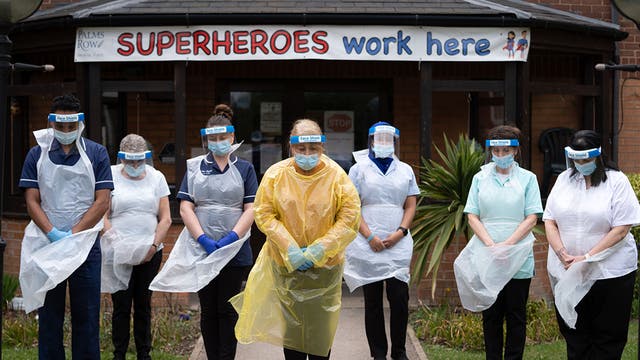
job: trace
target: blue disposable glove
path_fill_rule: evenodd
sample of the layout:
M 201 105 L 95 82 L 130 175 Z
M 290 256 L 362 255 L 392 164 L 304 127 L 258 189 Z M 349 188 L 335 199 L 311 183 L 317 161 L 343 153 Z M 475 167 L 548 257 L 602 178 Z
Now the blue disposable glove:
M 314 264 L 306 259 L 305 258 L 301 249 L 291 244 L 288 249 L 288 253 L 289 261 L 294 269 L 303 271 L 308 269 Z
M 218 240 L 217 244 L 218 248 L 221 248 L 230 244 L 240 239 L 236 232 L 232 230 L 225 236 L 219 240 Z
M 210 254 L 219 248 L 219 247 L 216 241 L 205 234 L 204 233 L 198 237 L 197 240 L 200 245 L 204 248 L 208 255 L 209 254 Z
M 321 260 L 324 256 L 324 247 L 320 244 L 316 243 L 309 246 L 304 252 L 304 257 L 308 260 L 313 262 L 314 264 Z
M 62 231 L 60 230 L 55 227 L 53 227 L 51 231 L 46 234 L 47 238 L 51 241 L 49 242 L 55 242 L 66 237 L 70 236 L 73 232 L 71 230 L 67 231 Z
M 313 267 L 313 262 L 309 260 L 306 260 L 302 265 L 297 268 L 297 270 L 301 271 L 305 271 L 312 267 Z M 300 250 L 302 251 L 303 255 L 307 248 L 305 247 L 300 248 Z

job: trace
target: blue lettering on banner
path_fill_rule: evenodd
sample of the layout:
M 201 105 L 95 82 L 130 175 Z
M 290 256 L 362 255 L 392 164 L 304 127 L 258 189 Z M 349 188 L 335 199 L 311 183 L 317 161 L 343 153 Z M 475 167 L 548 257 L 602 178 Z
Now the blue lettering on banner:
M 412 36 L 404 36 L 403 31 L 398 31 L 397 37 L 386 37 L 381 39 L 377 37 L 372 37 L 368 39 L 364 37 L 357 39 L 354 37 L 349 38 L 345 36 L 342 38 L 344 47 L 347 54 L 354 52 L 358 55 L 362 53 L 363 47 L 368 55 L 377 55 L 382 49 L 383 55 L 388 55 L 390 52 L 390 46 L 395 43 L 397 50 L 397 54 L 400 55 L 404 52 L 411 56 L 413 50 L 408 46 Z
M 367 41 L 366 46 L 366 50 L 369 55 L 377 55 L 382 47 L 380 39 L 379 39 L 375 37 L 368 40 Z
M 356 53 L 359 54 L 361 53 L 363 46 L 365 42 L 365 38 L 363 37 L 362 36 L 358 42 L 355 38 L 347 39 L 347 37 L 343 37 L 343 44 L 347 53 L 347 54 L 351 54 L 351 52 L 355 50 Z
M 441 40 L 434 38 L 432 32 L 427 32 L 426 45 L 426 51 L 427 55 L 434 55 L 434 51 L 437 56 L 443 56 L 443 50 L 446 55 L 453 56 L 457 55 L 461 53 L 464 57 L 469 55 L 469 48 L 472 47 L 475 55 L 482 56 L 490 55 L 490 48 L 491 44 L 488 39 L 484 38 L 477 40 L 470 38 L 465 38 L 461 40 L 454 38 L 450 38 L 444 41 L 444 46 Z

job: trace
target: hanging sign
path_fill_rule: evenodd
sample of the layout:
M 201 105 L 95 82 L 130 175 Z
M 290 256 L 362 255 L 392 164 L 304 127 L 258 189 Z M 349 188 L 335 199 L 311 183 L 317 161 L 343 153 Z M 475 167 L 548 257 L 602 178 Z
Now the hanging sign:
M 530 45 L 531 31 L 527 28 L 465 28 L 433 27 L 316 25 L 312 26 L 277 25 L 239 26 L 153 27 L 123 28 L 119 27 L 79 28 L 76 35 L 75 50 L 75 62 L 170 61 L 210 61 L 319 59 L 326 60 L 407 61 L 526 61 Z

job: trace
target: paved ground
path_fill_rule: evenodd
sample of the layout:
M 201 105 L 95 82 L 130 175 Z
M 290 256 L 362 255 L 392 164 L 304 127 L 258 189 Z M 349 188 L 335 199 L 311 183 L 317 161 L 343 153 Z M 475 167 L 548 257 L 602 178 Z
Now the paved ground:
M 331 359 L 338 360 L 362 360 L 371 359 L 366 339 L 364 325 L 364 304 L 361 289 L 356 290 L 353 294 L 349 293 L 347 287 L 343 286 L 342 308 L 337 331 L 332 349 Z M 241 360 L 280 360 L 284 359 L 282 348 L 262 343 L 256 343 L 247 345 L 238 344 L 236 359 Z M 406 346 L 407 355 L 410 360 L 427 360 L 413 331 L 409 327 Z M 189 360 L 206 360 L 206 355 L 200 337 Z M 388 327 L 388 307 L 385 311 L 386 322 Z M 390 333 L 387 328 L 387 335 Z

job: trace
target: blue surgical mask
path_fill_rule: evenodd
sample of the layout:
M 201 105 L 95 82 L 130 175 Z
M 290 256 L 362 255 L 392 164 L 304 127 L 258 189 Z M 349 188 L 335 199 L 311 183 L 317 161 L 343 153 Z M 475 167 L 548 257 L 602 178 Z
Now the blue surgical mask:
M 503 169 L 507 169 L 511 167 L 514 162 L 514 156 L 513 154 L 509 154 L 501 157 L 493 155 L 492 160 L 496 165 L 499 168 Z
M 209 141 L 208 144 L 208 148 L 214 155 L 219 156 L 223 156 L 227 154 L 231 151 L 231 144 L 230 140 L 224 140 L 219 142 Z
M 136 178 L 140 176 L 144 173 L 145 169 L 145 164 L 141 165 L 136 168 L 131 165 L 127 164 L 123 166 L 125 171 L 131 178 Z
M 377 145 L 373 144 L 372 149 L 374 153 L 376 158 L 386 158 L 391 157 L 394 153 L 394 146 L 392 145 Z
M 582 174 L 584 176 L 588 176 L 592 174 L 596 169 L 596 164 L 595 160 L 592 160 L 592 161 L 582 164 L 575 162 L 574 163 L 576 170 Z
M 65 132 L 58 130 L 54 130 L 54 136 L 61 144 L 68 145 L 72 143 L 76 140 L 78 134 L 78 130 L 76 130 L 69 132 Z
M 298 166 L 302 169 L 306 171 L 312 170 L 314 168 L 318 165 L 319 160 L 319 156 L 318 154 L 306 155 L 299 154 L 295 154 L 295 161 Z

